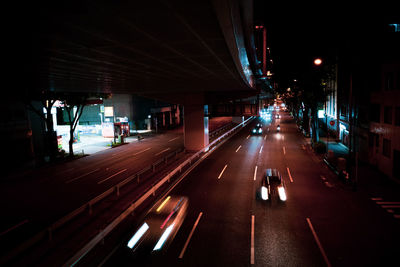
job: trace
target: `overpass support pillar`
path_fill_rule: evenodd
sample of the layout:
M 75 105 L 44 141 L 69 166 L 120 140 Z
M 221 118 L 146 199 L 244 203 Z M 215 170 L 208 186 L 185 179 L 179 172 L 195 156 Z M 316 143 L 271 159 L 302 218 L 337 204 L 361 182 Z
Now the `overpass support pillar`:
M 184 107 L 184 144 L 186 150 L 192 152 L 201 150 L 209 144 L 209 139 L 208 116 L 208 106 L 201 104 L 185 104 Z

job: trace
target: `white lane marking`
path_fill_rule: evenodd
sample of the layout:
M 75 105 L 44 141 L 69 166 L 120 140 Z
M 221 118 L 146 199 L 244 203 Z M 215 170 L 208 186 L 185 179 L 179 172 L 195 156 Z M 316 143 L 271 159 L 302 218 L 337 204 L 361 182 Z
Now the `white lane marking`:
M 108 180 L 117 175 L 126 171 L 128 169 L 124 169 L 120 171 L 102 180 L 97 183 L 98 184 L 100 184 Z
M 285 146 L 283 146 L 283 153 L 285 156 L 286 153 Z
M 151 147 L 150 147 L 146 149 L 145 149 L 134 154 L 132 155 L 134 156 L 138 155 L 142 153 L 151 149 Z
M 174 138 L 173 138 L 168 141 L 169 142 L 176 140 L 177 139 L 181 137 L 179 136 Z
M 316 231 L 315 231 L 310 219 L 308 218 L 306 218 L 307 222 L 317 244 L 322 255 L 327 266 L 330 267 L 331 265 L 329 261 L 325 252 L 324 248 L 323 248 L 318 236 L 317 237 Z
M 258 166 L 255 166 L 254 175 L 254 182 L 256 180 L 257 170 Z
M 259 154 L 261 154 L 262 153 L 263 145 L 262 145 L 260 149 Z
M 385 209 L 390 208 L 391 209 L 396 208 L 400 208 L 400 205 L 382 205 L 381 207 Z
M 394 210 L 390 209 L 387 209 L 385 210 L 389 213 L 394 213 Z
M 377 204 L 382 205 L 399 205 L 400 203 L 400 202 L 396 201 L 395 202 L 385 201 L 380 201 L 376 202 Z
M 284 142 L 285 137 L 286 136 L 282 135 L 282 139 Z
M 201 211 L 189 235 L 179 256 L 180 259 L 182 259 L 189 243 L 195 230 L 196 229 L 201 217 L 203 213 Z
M 69 180 L 65 182 L 67 184 L 77 180 L 83 177 L 93 173 L 99 170 L 100 169 L 96 169 L 92 171 L 81 175 L 72 179 Z
M 240 150 L 241 146 L 241 144 L 236 150 L 235 152 L 238 152 Z
M 264 137 L 264 140 L 266 140 L 267 136 L 266 134 Z
M 155 156 L 157 156 L 171 149 L 172 148 L 168 148 L 163 150 L 162 151 L 155 154 Z
M 330 182 L 326 181 L 324 182 L 326 186 L 332 188 L 333 186 Z
M 320 178 L 325 181 L 326 179 L 324 176 L 320 175 Z
M 400 219 L 400 215 L 396 214 L 392 215 L 395 217 L 393 218 Z
M 293 179 L 290 172 L 289 168 L 287 166 L 287 171 L 289 176 L 290 182 L 294 183 L 293 182 Z
M 254 258 L 255 254 L 254 247 L 254 231 L 255 217 L 256 216 L 252 215 L 251 222 L 251 252 L 250 250 L 251 254 L 250 261 L 251 265 L 254 265 L 255 261 Z
M 223 169 L 220 173 L 218 177 L 219 180 L 222 176 L 222 175 L 227 167 L 229 165 L 226 164 Z
M 380 197 L 372 197 L 371 200 L 376 201 L 384 200 Z
M 249 135 L 245 138 L 247 139 L 251 136 Z
M 13 230 L 29 222 L 29 220 L 27 219 L 24 220 L 15 225 L 0 233 L 0 236 L 4 235 Z

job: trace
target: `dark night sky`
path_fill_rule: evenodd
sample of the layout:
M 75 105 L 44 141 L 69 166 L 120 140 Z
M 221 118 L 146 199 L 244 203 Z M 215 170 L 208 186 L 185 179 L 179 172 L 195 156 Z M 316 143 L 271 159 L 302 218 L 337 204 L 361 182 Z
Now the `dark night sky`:
M 320 1 L 318 5 L 306 5 L 302 2 L 295 4 L 289 2 L 282 4 L 276 4 L 263 0 L 255 0 L 255 20 L 264 22 L 267 27 L 268 45 L 271 49 L 271 54 L 274 61 L 275 72 L 278 78 L 285 80 L 294 76 L 312 64 L 313 58 L 318 57 L 335 56 L 351 49 L 363 49 L 364 44 L 376 40 L 375 36 L 389 23 L 400 23 L 399 19 L 398 10 L 394 5 L 380 5 L 375 2 L 369 6 L 365 4 L 359 5 L 342 4 L 335 2 Z

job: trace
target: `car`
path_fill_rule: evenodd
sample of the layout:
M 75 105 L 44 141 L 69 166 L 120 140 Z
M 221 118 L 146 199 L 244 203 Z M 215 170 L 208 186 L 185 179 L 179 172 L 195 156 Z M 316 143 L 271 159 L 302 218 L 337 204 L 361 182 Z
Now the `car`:
M 275 118 L 277 119 L 280 119 L 280 115 L 278 114 L 277 113 Z
M 186 215 L 189 201 L 187 197 L 181 196 L 169 196 L 158 201 L 146 215 L 140 226 L 130 238 L 126 245 L 126 247 L 133 255 L 148 256 L 160 253 L 167 248 L 174 238 L 180 227 Z
M 262 125 L 261 123 L 257 123 L 257 125 L 251 130 L 251 134 L 256 135 L 261 135 L 263 132 Z
M 269 168 L 264 172 L 263 178 L 262 176 L 260 190 L 259 194 L 262 200 L 267 201 L 271 201 L 272 197 L 277 197 L 279 201 L 284 202 L 287 200 L 286 189 L 286 187 L 281 175 L 277 169 L 273 169 Z

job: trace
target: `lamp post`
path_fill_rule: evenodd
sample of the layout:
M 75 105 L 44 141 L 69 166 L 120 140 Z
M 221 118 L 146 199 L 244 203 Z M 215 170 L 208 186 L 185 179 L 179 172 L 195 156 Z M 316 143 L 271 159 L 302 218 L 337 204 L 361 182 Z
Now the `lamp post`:
M 327 139 L 326 144 L 326 157 L 328 157 L 329 135 L 328 125 L 327 116 L 327 102 L 325 98 L 324 109 L 324 113 L 326 124 L 326 135 Z M 320 66 L 321 66 L 323 62 L 321 58 L 315 58 L 313 62 L 315 66 L 319 67 Z M 324 89 L 326 96 L 326 86 Z

